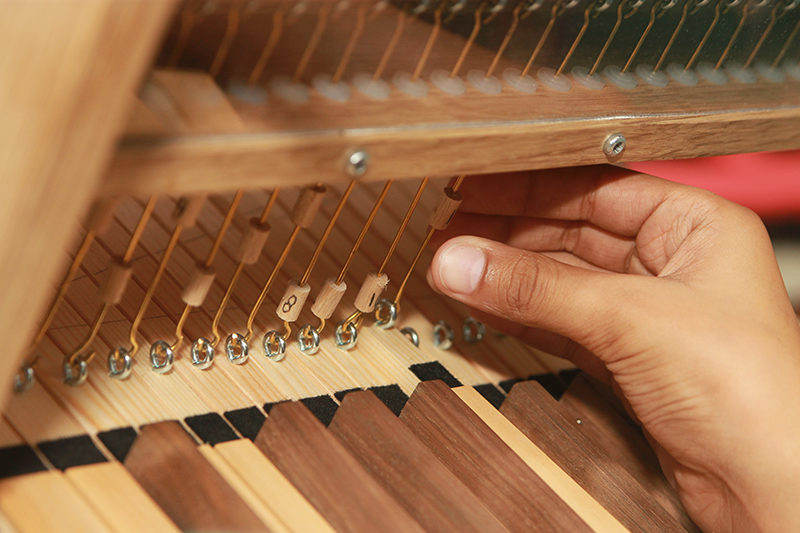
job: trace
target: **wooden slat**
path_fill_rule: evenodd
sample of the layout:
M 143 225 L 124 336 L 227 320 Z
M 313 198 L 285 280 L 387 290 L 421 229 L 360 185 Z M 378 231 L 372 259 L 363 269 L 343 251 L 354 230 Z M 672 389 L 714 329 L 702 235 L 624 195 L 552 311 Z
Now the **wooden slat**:
M 399 417 L 409 428 L 484 504 L 510 531 L 561 531 L 590 532 L 590 528 L 547 484 L 526 465 L 524 461 L 445 385 L 440 380 L 420 383 Z
M 67 480 L 61 472 L 49 471 L 11 478 L 0 481 L 0 510 L 20 533 L 63 532 L 106 532 L 112 529 L 111 524 L 104 522 L 96 512 Z
M 329 427 L 330 431 L 348 450 L 427 531 L 472 531 L 476 532 L 507 531 L 476 497 L 420 442 L 411 433 L 381 401 L 371 392 L 352 392 L 347 395 Z
M 415 532 L 424 530 L 411 517 L 363 468 L 302 404 L 293 402 L 274 406 L 255 441 L 256 445 L 338 532 L 404 531 Z
M 535 380 L 515 384 L 499 411 L 614 516 L 633 533 L 640 532 L 659 531 L 677 533 L 685 531 L 671 515 L 618 463 L 600 446 L 583 433 L 574 418 L 568 418 L 555 400 Z
M 224 479 L 199 452 L 190 436 L 175 422 L 164 422 L 142 427 L 141 433 L 134 443 L 124 463 L 135 479 L 181 530 L 210 531 L 264 531 L 268 529 Z
M 170 533 L 180 531 L 177 527 L 135 481 L 120 463 L 114 462 L 70 468 L 65 473 L 68 480 L 73 484 L 101 518 L 107 523 L 112 525 L 113 530 L 120 533 L 150 531 Z
M 623 533 L 629 531 L 559 467 L 539 448 L 533 443 L 471 387 L 460 387 L 454 390 L 459 398 L 508 446 L 524 461 L 526 465 L 539 475 L 560 498 L 595 531 Z

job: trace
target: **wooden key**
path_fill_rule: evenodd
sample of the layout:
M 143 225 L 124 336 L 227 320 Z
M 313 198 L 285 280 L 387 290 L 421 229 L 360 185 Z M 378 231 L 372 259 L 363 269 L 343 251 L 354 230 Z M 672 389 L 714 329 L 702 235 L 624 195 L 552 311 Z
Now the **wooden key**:
M 124 463 L 135 479 L 177 525 L 181 530 L 208 531 L 262 531 L 269 530 L 197 449 L 195 443 L 177 422 L 169 421 L 141 427 L 141 433 L 132 446 Z
M 516 383 L 500 409 L 502 413 L 557 464 L 633 533 L 654 531 L 679 533 L 685 531 L 672 516 L 618 463 L 597 444 L 581 432 L 575 419 L 565 416 L 558 403 L 535 381 Z
M 71 468 L 65 472 L 67 478 L 90 504 L 99 516 L 114 527 L 115 531 L 132 533 L 144 531 L 173 532 L 177 533 L 179 529 L 136 482 L 120 463 L 109 462 Z
M 436 458 L 371 391 L 348 393 L 328 429 L 376 480 L 428 531 L 442 532 L 447 531 L 476 532 L 507 531 L 466 486 Z
M 67 480 L 63 473 L 55 470 L 0 480 L 0 510 L 20 533 L 61 532 L 106 532 L 112 529 L 112 524 L 106 524 Z
M 295 402 L 286 402 L 273 407 L 254 443 L 336 530 L 344 533 L 386 531 L 421 532 L 422 528 L 347 451 L 325 428 L 303 404 Z
M 420 382 L 399 418 L 483 503 L 510 531 L 590 532 L 590 528 L 504 442 L 441 381 Z
M 572 382 L 559 402 L 575 418 L 581 420 L 581 431 L 597 443 L 618 463 L 624 468 L 688 531 L 699 532 L 698 528 L 688 516 L 677 495 L 664 476 L 656 455 L 640 430 L 633 425 L 629 418 L 623 416 L 597 392 L 590 379 L 584 374 L 580 374 Z

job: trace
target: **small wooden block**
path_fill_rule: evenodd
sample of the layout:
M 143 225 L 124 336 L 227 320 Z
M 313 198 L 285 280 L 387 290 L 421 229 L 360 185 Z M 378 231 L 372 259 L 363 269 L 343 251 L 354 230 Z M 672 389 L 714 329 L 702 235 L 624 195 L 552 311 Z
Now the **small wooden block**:
M 684 531 L 674 518 L 649 494 L 633 478 L 628 472 L 598 445 L 581 432 L 574 418 L 569 418 L 562 412 L 559 404 L 535 381 L 516 383 L 500 409 L 502 413 L 605 508 L 633 533 L 643 533 L 653 531 L 679 533 Z
M 369 272 L 366 277 L 355 299 L 355 307 L 363 313 L 368 314 L 373 312 L 382 294 L 389 282 L 389 278 L 385 273 L 379 276 L 374 272 Z
M 194 227 L 202 209 L 207 199 L 207 194 L 196 194 L 191 196 L 179 199 L 177 212 L 173 214 L 176 224 L 181 225 L 183 229 L 188 229 Z
M 176 533 L 180 530 L 136 482 L 131 475 L 119 462 L 108 462 L 99 464 L 83 466 L 68 469 L 65 473 L 67 478 L 107 523 L 113 524 L 116 531 L 133 533 L 144 531 L 172 532 Z
M 298 285 L 298 280 L 293 279 L 288 282 L 287 287 L 282 297 L 279 301 L 276 310 L 277 315 L 281 320 L 291 323 L 296 321 L 302 311 L 311 289 L 310 285 L 306 284 L 302 286 Z
M 187 284 L 182 293 L 182 299 L 185 304 L 194 307 L 201 307 L 213 284 L 217 272 L 212 268 L 207 268 L 200 264 L 197 264 Z
M 247 230 L 243 234 L 235 255 L 236 260 L 241 263 L 248 265 L 255 264 L 258 260 L 262 252 L 270 233 L 271 227 L 269 223 L 261 223 L 259 218 L 254 217 L 250 219 Z
M 182 530 L 209 531 L 264 531 L 268 529 L 224 479 L 202 455 L 191 438 L 177 422 L 163 422 L 141 427 L 141 433 L 132 446 L 123 464 L 150 496 Z
M 128 283 L 134 270 L 130 264 L 123 264 L 115 259 L 113 263 L 109 266 L 108 272 L 103 284 L 100 289 L 100 298 L 103 303 L 112 305 L 116 305 L 121 301 Z
M 323 185 L 314 185 L 316 186 L 305 187 L 301 192 L 294 206 L 290 216 L 291 221 L 297 226 L 303 228 L 307 228 L 311 226 L 318 212 L 324 197 L 326 189 Z
M 305 406 L 296 402 L 285 402 L 273 407 L 254 443 L 338 532 L 352 532 L 399 531 L 410 532 L 422 532 L 422 528 L 411 517 L 364 469 L 326 429 Z
M 87 218 L 86 227 L 87 231 L 92 231 L 97 235 L 102 235 L 109 227 L 120 200 L 119 196 L 110 198 L 99 200 L 92 205 Z
M 347 394 L 328 429 L 362 465 L 427 531 L 500 532 L 507 531 L 466 486 L 436 458 L 372 392 L 360 391 Z
M 419 384 L 400 415 L 400 419 L 478 498 L 510 531 L 592 532 L 586 523 L 543 481 L 468 407 L 441 381 L 427 381 Z
M 340 303 L 347 289 L 347 285 L 344 281 L 340 283 L 336 284 L 336 278 L 329 278 L 325 283 L 323 287 L 320 291 L 311 309 L 312 313 L 317 317 L 324 320 L 328 320 Z
M 451 187 L 446 187 L 429 220 L 429 225 L 438 230 L 442 230 L 446 229 L 457 211 L 463 199 L 462 195 L 458 192 L 453 190 Z

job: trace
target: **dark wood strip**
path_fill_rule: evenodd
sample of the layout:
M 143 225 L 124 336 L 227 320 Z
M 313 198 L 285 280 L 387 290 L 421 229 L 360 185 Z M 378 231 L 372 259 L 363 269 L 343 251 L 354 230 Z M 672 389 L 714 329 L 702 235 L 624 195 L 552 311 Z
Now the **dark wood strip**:
M 469 532 L 482 533 L 507 531 L 466 486 L 445 467 L 371 391 L 351 393 L 347 395 L 328 429 L 361 464 L 428 532 Z
M 626 416 L 621 415 L 616 408 L 604 400 L 604 396 L 597 392 L 597 387 L 606 387 L 581 373 L 573 380 L 560 401 L 573 417 L 581 420 L 581 430 L 604 449 L 611 457 L 631 474 L 687 531 L 699 533 L 700 531 L 686 513 L 677 495 L 664 476 L 657 457 L 639 428 Z
M 406 511 L 349 453 L 301 402 L 284 402 L 274 406 L 254 442 L 257 446 L 338 532 L 346 533 L 388 531 L 421 532 L 422 528 Z
M 441 462 L 463 482 L 508 530 L 516 531 L 589 533 L 591 529 L 538 476 L 447 386 L 440 381 L 420 382 L 399 417 L 417 438 L 425 444 Z
M 632 533 L 660 532 L 681 533 L 685 531 L 680 525 L 628 472 L 597 444 L 581 431 L 574 417 L 569 417 L 555 399 L 537 382 L 529 381 L 515 385 L 501 408 L 501 413 L 505 416 Z
M 210 531 L 262 532 L 269 530 L 256 516 L 234 490 L 202 455 L 194 441 L 177 422 L 169 421 L 141 427 L 141 433 L 134 442 L 125 460 L 124 464 L 141 486 L 178 526 L 183 531 Z

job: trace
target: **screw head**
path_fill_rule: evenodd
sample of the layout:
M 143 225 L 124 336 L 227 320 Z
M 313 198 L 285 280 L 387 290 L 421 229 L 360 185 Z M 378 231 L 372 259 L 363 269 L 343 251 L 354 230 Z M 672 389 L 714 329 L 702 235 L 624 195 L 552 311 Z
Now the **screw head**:
M 357 150 L 349 155 L 345 167 L 345 172 L 352 177 L 356 178 L 364 175 L 367 170 L 369 159 L 369 154 L 363 150 Z
M 608 136 L 603 145 L 603 150 L 606 156 L 611 159 L 620 156 L 625 149 L 626 145 L 626 138 L 620 133 L 615 133 Z

